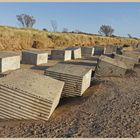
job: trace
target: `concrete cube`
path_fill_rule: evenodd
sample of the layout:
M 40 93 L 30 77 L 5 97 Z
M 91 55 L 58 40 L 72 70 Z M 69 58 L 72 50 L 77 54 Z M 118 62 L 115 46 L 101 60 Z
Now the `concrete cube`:
M 64 82 L 59 81 L 50 77 L 49 77 L 35 73 L 30 70 L 21 69 L 23 70 L 18 70 L 0 79 L 0 119 L 6 119 L 4 120 L 11 119 L 9 120 L 16 119 L 20 120 L 22 119 L 26 119 L 31 120 L 29 119 L 38 120 L 48 120 L 51 115 L 57 106 L 59 102 L 63 88 L 64 84 Z
M 128 69 L 125 63 L 111 58 L 103 55 L 99 58 L 95 71 L 95 77 L 102 77 L 115 76 L 119 76 L 119 77 L 123 76 L 126 72 L 127 68 Z
M 117 46 L 108 45 L 110 46 L 106 46 L 104 52 L 104 54 L 112 54 L 112 53 L 117 51 Z
M 72 52 L 71 50 L 52 50 L 51 53 L 51 59 L 62 60 L 64 61 L 71 60 Z
M 122 51 L 130 52 L 134 50 L 135 49 L 131 46 L 127 47 L 123 47 Z
M 130 57 L 134 59 L 135 59 L 136 64 L 138 64 L 140 60 L 140 53 L 139 52 L 129 51 L 131 52 L 125 51 L 124 51 L 121 53 L 125 56 Z
M 105 48 L 106 47 L 100 46 L 95 46 L 94 55 L 100 55 L 104 54 Z
M 72 47 L 70 48 L 65 49 L 67 50 L 71 50 L 72 52 L 72 59 L 77 59 L 82 57 L 81 54 L 81 48 L 76 48 Z
M 2 73 L 7 71 L 19 69 L 20 67 L 20 54 L 19 54 L 12 52 L 0 52 L 0 72 L 2 72 Z
M 22 51 L 22 63 L 26 64 L 37 65 L 43 64 L 47 63 L 48 59 L 48 53 L 46 51 L 36 50 L 38 51 L 32 50 L 24 50 L 26 51 Z
M 124 62 L 128 68 L 129 69 L 133 69 L 135 64 L 136 64 L 136 60 L 130 57 L 129 57 L 122 55 L 121 55 L 114 53 L 114 59 Z
M 138 44 L 137 45 L 137 49 L 140 50 L 140 43 Z
M 94 55 L 94 47 L 81 47 L 82 58 L 83 57 L 90 57 Z
M 67 64 L 58 64 L 54 66 L 47 69 L 46 68 L 45 75 L 46 75 L 61 81 L 65 82 L 64 88 L 62 93 L 62 97 L 68 97 L 81 96 L 86 90 L 90 85 L 91 79 L 91 77 L 92 69 L 80 66 L 78 66 Z
M 92 69 L 92 77 L 94 74 L 97 63 L 97 61 L 99 57 L 97 56 L 92 56 L 94 57 L 86 58 L 78 59 L 65 62 L 67 61 L 65 61 L 60 63 L 65 64 L 70 64 L 78 66 L 86 67 Z

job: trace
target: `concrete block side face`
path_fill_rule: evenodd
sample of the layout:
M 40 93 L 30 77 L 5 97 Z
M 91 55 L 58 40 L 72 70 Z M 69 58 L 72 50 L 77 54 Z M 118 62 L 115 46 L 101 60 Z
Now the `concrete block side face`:
M 133 69 L 135 64 L 135 60 L 131 58 L 128 57 L 115 54 L 115 55 L 114 59 L 124 62 L 128 68 L 129 69 Z
M 12 57 L 6 57 L 1 59 L 1 72 L 5 72 L 11 70 L 15 70 L 20 68 L 20 56 L 14 56 Z
M 100 55 L 104 54 L 105 50 L 105 48 L 103 47 L 95 47 L 94 51 L 94 55 Z
M 104 54 L 112 54 L 112 53 L 117 51 L 117 47 L 115 46 L 107 46 L 104 52 Z
M 57 59 L 64 60 L 65 56 L 65 51 L 59 50 L 52 50 L 51 53 L 51 57 L 52 59 L 56 59 L 57 61 Z
M 110 63 L 103 61 L 99 60 L 95 71 L 95 76 L 100 77 L 105 77 L 112 76 L 116 77 L 114 76 L 119 77 L 123 77 L 121 76 L 125 75 L 126 71 L 126 69 L 119 67 L 116 65 L 114 65 Z
M 88 72 L 87 73 L 83 78 L 82 85 L 81 96 L 87 89 L 88 88 L 90 87 L 92 72 L 92 70 L 88 70 L 90 71 Z
M 58 73 L 51 71 L 46 70 L 45 75 L 48 76 L 49 76 L 53 78 L 64 82 L 65 83 L 62 93 L 61 98 L 64 97 L 70 97 L 81 96 L 82 84 L 82 77 L 79 76 L 78 78 L 76 77 L 75 79 L 75 76 L 64 74 Z
M 37 61 L 36 65 L 45 64 L 48 62 L 48 53 L 41 53 L 43 54 L 38 54 L 37 57 Z
M 2 119 L 13 120 L 31 120 L 29 119 L 38 120 L 47 120 L 49 119 L 48 115 L 49 116 L 50 109 L 48 108 L 48 104 L 45 102 L 46 101 L 38 98 L 38 99 L 31 98 L 33 99 L 29 99 L 29 97 L 25 95 L 23 91 L 20 91 L 21 93 L 18 92 L 9 88 L 3 88 L 3 86 L 0 90 L 1 91 L 0 98 L 1 105 L 2 111 L 1 109 L 1 114 L 5 114 L 4 118 Z M 42 103 L 43 101 L 44 105 L 39 103 Z M 6 93 L 5 95 L 2 93 Z M 51 107 L 51 104 L 50 105 Z
M 66 50 L 64 56 L 64 61 L 71 60 L 72 56 L 72 51 L 70 50 Z
M 2 72 L 2 58 L 0 58 L 0 72 Z
M 37 64 L 37 54 L 35 54 L 28 52 L 22 52 L 22 63 L 26 64 L 30 64 L 35 65 Z
M 104 47 L 103 55 L 104 53 L 105 55 L 106 49 L 106 47 Z
M 72 58 L 75 59 L 82 58 L 81 53 L 81 48 L 71 51 L 73 52 L 73 54 Z
M 95 49 L 96 48 L 92 48 L 92 57 L 94 55 Z
M 131 58 L 135 59 L 135 64 L 138 64 L 139 63 L 139 59 L 140 59 L 138 54 L 137 54 L 130 52 L 131 53 L 127 52 L 122 52 L 123 55 Z
M 135 49 L 131 46 L 129 47 L 125 47 L 121 50 L 125 51 L 130 52 L 134 50 Z
M 85 57 L 89 57 L 93 56 L 94 52 L 94 48 L 83 47 L 81 48 L 82 56 Z
M 58 105 L 61 98 L 63 89 L 64 88 L 64 84 L 63 82 L 62 86 L 61 86 L 59 91 L 58 92 L 58 93 L 53 102 L 50 112 L 48 119 L 49 119 L 52 114 Z

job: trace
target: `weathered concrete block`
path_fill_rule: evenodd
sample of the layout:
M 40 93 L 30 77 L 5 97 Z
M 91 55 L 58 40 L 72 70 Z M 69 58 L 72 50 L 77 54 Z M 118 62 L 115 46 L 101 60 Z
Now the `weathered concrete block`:
M 56 59 L 65 60 L 63 61 L 71 60 L 72 52 L 71 50 L 52 50 L 51 53 L 51 57 L 52 59 Z
M 94 57 L 86 58 L 79 59 L 68 61 L 61 62 L 59 63 L 66 64 L 70 64 L 78 66 L 80 66 L 92 69 L 92 77 L 94 74 L 97 63 L 97 61 L 99 57 L 97 56 L 92 56 Z
M 48 60 L 52 59 L 51 58 L 51 50 L 46 50 L 46 51 L 48 54 Z
M 140 50 L 140 43 L 138 44 L 137 45 L 137 49 Z
M 112 54 L 112 53 L 117 51 L 117 46 L 108 45 L 110 46 L 106 46 L 104 52 L 104 54 Z
M 90 57 L 94 55 L 94 47 L 81 47 L 82 58 L 83 57 Z
M 82 57 L 81 54 L 81 48 L 76 48 L 72 47 L 70 48 L 65 49 L 67 50 L 71 50 L 72 52 L 72 59 L 77 59 Z
M 48 53 L 46 51 L 36 50 L 38 51 L 32 50 L 24 50 L 26 51 L 22 51 L 22 63 L 36 65 L 44 64 L 47 63 L 48 59 Z
M 49 77 L 35 73 L 29 70 L 21 69 L 23 70 L 18 70 L 13 72 L 5 77 L 1 78 L 0 83 L 0 119 L 23 119 L 48 120 L 51 115 L 55 109 L 59 102 L 61 94 L 64 84 L 64 82 L 59 81 L 50 77 Z
M 97 66 L 95 70 L 95 77 L 101 77 L 116 76 L 123 76 L 128 68 L 127 67 L 125 63 L 111 58 L 103 55 L 101 56 L 100 57 L 98 61 Z
M 136 64 L 138 64 L 140 60 L 140 53 L 139 52 L 129 51 L 131 52 L 125 51 L 124 51 L 121 53 L 125 56 L 130 57 L 134 59 L 135 59 Z
M 61 81 L 64 81 L 65 83 L 64 88 L 62 93 L 62 97 L 67 97 L 71 96 L 72 97 L 77 96 L 81 96 L 90 85 L 91 79 L 91 75 L 92 71 L 91 69 L 80 66 L 78 66 L 67 64 L 58 64 L 54 66 L 47 69 L 46 68 L 45 75 L 46 75 Z
M 135 64 L 136 64 L 136 60 L 130 57 L 125 56 L 114 53 L 114 59 L 124 62 L 128 68 L 129 69 L 133 69 Z
M 135 49 L 131 46 L 127 47 L 123 47 L 122 51 L 130 52 L 134 50 Z
M 106 47 L 100 46 L 95 46 L 94 55 L 100 55 L 104 54 L 105 48 Z
M 20 68 L 20 54 L 19 54 L 12 52 L 0 52 L 0 72 L 5 72 L 11 70 L 15 70 Z

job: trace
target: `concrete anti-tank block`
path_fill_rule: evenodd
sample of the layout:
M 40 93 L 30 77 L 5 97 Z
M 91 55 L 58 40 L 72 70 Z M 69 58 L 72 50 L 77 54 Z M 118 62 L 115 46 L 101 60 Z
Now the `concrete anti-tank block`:
M 132 46 L 128 46 L 130 47 L 123 47 L 122 51 L 130 52 L 134 50 L 134 47 Z
M 46 75 L 61 81 L 65 82 L 64 88 L 62 93 L 62 97 L 68 97 L 81 96 L 86 90 L 90 85 L 91 79 L 91 77 L 92 69 L 80 66 L 73 65 L 69 64 L 58 64 L 54 66 L 47 69 L 46 68 L 45 75 Z
M 104 52 L 104 54 L 112 54 L 112 53 L 117 51 L 117 46 L 109 45 L 110 46 L 106 46 Z
M 72 59 L 77 59 L 82 58 L 81 52 L 81 48 L 78 48 L 70 47 L 65 50 L 71 50 L 72 52 Z
M 121 55 L 114 53 L 113 52 L 114 58 L 114 59 L 124 62 L 128 68 L 129 69 L 133 69 L 135 64 L 136 64 L 136 60 L 130 57 L 124 56 L 125 55 Z
M 20 67 L 20 54 L 18 54 L 14 52 L 0 52 L 0 72 L 2 72 L 2 73 L 7 71 L 19 69 Z
M 37 51 L 33 50 L 25 50 L 23 51 L 22 52 L 22 63 L 26 64 L 37 65 L 43 64 L 47 63 L 48 59 L 48 53 L 46 51 L 36 50 Z
M 105 51 L 105 47 L 101 46 L 95 46 L 94 55 L 103 55 Z
M 140 59 L 140 53 L 138 52 L 133 51 L 127 52 L 129 51 L 124 51 L 121 53 L 125 56 L 130 57 L 134 59 L 135 59 L 137 65 L 139 63 Z
M 121 77 L 121 76 L 125 75 L 127 69 L 128 69 L 125 63 L 111 58 L 103 55 L 99 58 L 95 71 L 95 77 L 104 77 L 113 76 L 117 76 Z
M 93 47 L 81 47 L 82 58 L 83 57 L 90 57 L 94 55 L 94 52 L 95 48 Z
M 52 50 L 51 53 L 51 59 L 56 60 L 54 59 L 59 60 L 65 60 L 63 61 L 71 60 L 72 52 L 71 50 Z
M 57 106 L 59 102 L 63 88 L 64 84 L 64 82 L 59 81 L 50 77 L 49 77 L 32 72 L 31 70 L 21 69 L 22 70 L 17 70 L 2 78 L 1 77 L 0 84 L 0 119 L 9 120 L 17 119 L 19 120 L 23 119 L 32 120 L 48 120 L 51 115 Z

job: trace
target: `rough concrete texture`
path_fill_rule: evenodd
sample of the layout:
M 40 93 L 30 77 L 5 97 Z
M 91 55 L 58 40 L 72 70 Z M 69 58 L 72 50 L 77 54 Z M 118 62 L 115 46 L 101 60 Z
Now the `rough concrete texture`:
M 16 53 L 12 52 L 0 52 L 0 72 L 3 72 L 1 73 L 6 72 L 11 70 L 15 70 L 20 68 L 20 55 Z
M 24 138 L 59 138 L 57 139 L 64 138 L 76 138 L 74 139 L 83 138 L 117 138 L 115 139 L 122 138 L 140 138 L 140 124 L 139 126 L 140 118 L 139 114 L 140 110 L 140 67 L 134 67 L 134 73 L 130 73 L 126 75 L 122 78 L 116 77 L 106 77 L 105 82 L 103 81 L 97 83 L 95 82 L 85 93 L 82 97 L 69 98 L 65 98 L 61 99 L 60 103 L 48 121 L 43 121 L 39 120 L 35 121 L 0 121 L 0 137 L 3 138 L 19 138 L 17 137 Z
M 81 47 L 82 58 L 83 57 L 90 57 L 94 55 L 94 49 L 96 48 L 92 47 Z
M 62 93 L 62 97 L 68 97 L 81 96 L 90 85 L 91 79 L 91 77 L 92 69 L 80 66 L 73 65 L 69 64 L 58 64 L 54 66 L 47 69 L 46 68 L 45 75 L 46 75 L 61 81 L 64 81 L 65 83 L 64 88 Z
M 100 55 L 104 54 L 105 48 L 104 46 L 95 46 L 94 55 Z
M 134 50 L 134 47 L 132 46 L 128 46 L 130 47 L 123 47 L 122 51 L 126 51 L 130 52 Z
M 111 46 L 106 46 L 104 52 L 104 54 L 112 54 L 112 53 L 117 51 L 117 46 L 115 46 L 109 45 Z
M 47 63 L 48 59 L 48 53 L 46 51 L 42 51 L 38 50 L 37 51 L 33 50 L 24 50 L 26 51 L 22 51 L 22 63 L 29 64 L 38 65 Z
M 54 59 L 58 60 L 56 59 L 61 60 L 65 60 L 63 61 L 71 60 L 72 52 L 71 50 L 52 50 L 51 53 L 51 59 L 56 60 Z
M 97 63 L 97 59 L 98 61 L 99 56 L 94 56 L 92 57 L 85 58 L 74 60 L 73 60 L 68 61 L 62 62 L 59 63 L 66 64 L 70 64 L 78 66 L 86 67 L 92 69 L 92 77 L 94 74 Z
M 99 58 L 95 71 L 95 77 L 102 77 L 113 76 L 117 76 L 121 77 L 125 75 L 127 69 L 128 69 L 125 63 L 111 58 L 103 55 Z
M 55 109 L 59 102 L 61 94 L 64 84 L 65 83 L 54 79 L 50 77 L 46 77 L 46 76 L 35 73 L 30 70 L 23 69 L 21 70 L 17 70 L 4 77 L 0 79 L 0 119 L 7 119 L 5 120 L 12 119 L 23 119 L 48 120 L 51 115 Z
M 124 51 L 121 53 L 125 56 L 130 57 L 134 59 L 135 59 L 137 65 L 139 63 L 140 57 L 140 53 L 138 52 L 133 51 L 127 52 L 129 51 Z
M 136 60 L 130 57 L 124 56 L 125 55 L 121 55 L 114 53 L 113 52 L 114 56 L 114 59 L 124 62 L 128 68 L 129 69 L 133 69 L 135 64 L 136 64 Z
M 71 50 L 72 52 L 72 59 L 77 59 L 82 57 L 81 52 L 81 48 L 78 48 L 70 47 L 65 50 Z
M 137 49 L 140 50 L 140 43 L 138 44 L 137 45 Z

